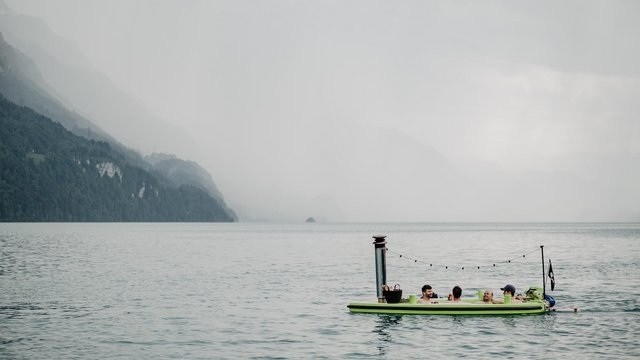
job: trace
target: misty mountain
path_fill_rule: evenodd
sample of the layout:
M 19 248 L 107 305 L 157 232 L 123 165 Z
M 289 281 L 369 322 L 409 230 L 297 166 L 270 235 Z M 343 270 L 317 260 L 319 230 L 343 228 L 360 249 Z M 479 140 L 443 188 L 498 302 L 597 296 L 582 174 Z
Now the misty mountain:
M 168 154 L 154 153 L 143 158 L 151 165 L 150 171 L 153 173 L 159 173 L 176 187 L 184 185 L 191 185 L 199 188 L 218 200 L 221 204 L 225 206 L 222 193 L 218 189 L 209 173 L 194 161 L 186 161 L 178 158 L 174 155 Z M 231 209 L 225 208 L 230 218 L 237 219 L 236 215 Z
M 143 158 L 152 166 L 151 170 L 160 172 L 177 186 L 187 184 L 193 185 L 199 187 L 213 196 L 219 198 L 223 196 L 213 181 L 209 173 L 195 162 L 182 160 L 171 154 L 153 153 Z
M 1 32 L 0 35 L 0 89 L 7 98 L 20 105 L 31 107 L 60 123 L 66 128 L 78 134 L 90 135 L 91 131 L 106 136 L 104 132 L 80 116 L 66 109 L 61 102 L 50 95 L 51 89 L 46 86 L 40 73 L 34 62 L 28 57 L 5 41 Z
M 224 203 L 222 195 L 217 189 L 210 175 L 195 163 L 183 161 L 171 155 L 171 161 L 148 163 L 139 154 L 122 145 L 90 121 L 65 107 L 62 102 L 52 96 L 49 91 L 53 91 L 43 82 L 43 78 L 38 69 L 31 59 L 7 43 L 0 32 L 0 94 L 4 94 L 9 100 L 19 105 L 29 107 L 58 123 L 76 135 L 89 139 L 109 143 L 111 148 L 118 152 L 130 165 L 152 172 L 168 186 L 175 188 L 183 186 L 194 186 L 207 193 L 219 202 L 221 211 L 225 213 L 226 218 L 237 220 L 236 215 Z M 152 157 L 150 159 L 158 160 Z
M 89 140 L 73 134 L 60 125 L 28 108 L 19 106 L 0 96 L 0 170 L 0 221 L 172 221 L 234 221 L 226 207 L 201 189 L 188 185 L 174 187 L 163 179 L 129 163 L 124 156 L 116 151 L 106 142 Z
M 19 105 L 29 107 L 57 122 L 75 134 L 90 139 L 108 142 L 122 153 L 126 155 L 129 161 L 143 167 L 145 163 L 138 154 L 125 147 L 89 120 L 70 110 L 58 99 L 51 95 L 56 92 L 44 83 L 43 78 L 34 62 L 28 57 L 5 41 L 1 32 L 0 35 L 0 92 L 9 100 Z
M 56 35 L 42 19 L 14 13 L 3 2 L 0 11 L 0 30 L 8 42 L 28 56 L 35 64 L 42 75 L 43 87 L 47 89 L 68 108 L 92 120 L 92 122 L 129 147 L 143 152 L 162 151 L 192 156 L 196 150 L 193 146 L 194 142 L 184 130 L 168 123 L 150 114 L 129 96 L 120 90 L 105 76 L 93 67 L 72 42 Z

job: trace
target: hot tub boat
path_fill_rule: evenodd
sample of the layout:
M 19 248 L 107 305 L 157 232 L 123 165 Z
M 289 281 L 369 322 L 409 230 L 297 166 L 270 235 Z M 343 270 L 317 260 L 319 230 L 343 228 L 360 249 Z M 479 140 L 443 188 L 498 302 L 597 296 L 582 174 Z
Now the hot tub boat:
M 386 283 L 386 236 L 379 235 L 374 237 L 377 295 L 377 302 L 353 302 L 348 304 L 348 309 L 352 313 L 392 314 L 405 315 L 538 315 L 552 311 L 556 301 L 545 292 L 546 284 L 543 246 L 540 246 L 542 258 L 543 288 L 530 287 L 524 302 L 511 302 L 506 299 L 505 303 L 483 303 L 479 293 L 479 298 L 465 298 L 460 302 L 450 302 L 445 299 L 436 299 L 431 303 L 416 303 L 414 295 L 410 296 L 410 300 L 406 299 L 400 299 L 401 293 L 394 295 L 399 295 L 392 303 L 386 301 L 388 296 L 385 292 L 390 290 Z M 550 277 L 552 281 L 552 290 L 554 285 L 550 267 Z

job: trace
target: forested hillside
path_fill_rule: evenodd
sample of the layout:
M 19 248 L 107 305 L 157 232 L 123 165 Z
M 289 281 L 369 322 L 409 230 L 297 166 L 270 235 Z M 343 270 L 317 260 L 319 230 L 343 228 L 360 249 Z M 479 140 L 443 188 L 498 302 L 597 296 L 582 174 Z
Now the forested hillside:
M 189 185 L 173 186 L 167 181 L 129 163 L 124 156 L 105 142 L 86 139 L 73 134 L 58 124 L 30 109 L 16 105 L 0 94 L 0 188 L 0 221 L 228 221 L 234 221 L 233 217 L 225 206 L 204 191 Z

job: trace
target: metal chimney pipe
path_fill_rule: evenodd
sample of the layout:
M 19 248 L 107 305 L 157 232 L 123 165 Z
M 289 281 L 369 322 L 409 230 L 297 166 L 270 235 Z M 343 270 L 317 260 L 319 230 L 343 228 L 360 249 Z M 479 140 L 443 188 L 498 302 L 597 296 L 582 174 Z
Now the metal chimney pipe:
M 380 303 L 385 302 L 384 297 L 382 290 L 382 286 L 386 284 L 386 242 L 385 240 L 386 236 L 382 235 L 373 235 L 374 241 L 375 256 L 376 278 L 376 286 L 378 302 Z

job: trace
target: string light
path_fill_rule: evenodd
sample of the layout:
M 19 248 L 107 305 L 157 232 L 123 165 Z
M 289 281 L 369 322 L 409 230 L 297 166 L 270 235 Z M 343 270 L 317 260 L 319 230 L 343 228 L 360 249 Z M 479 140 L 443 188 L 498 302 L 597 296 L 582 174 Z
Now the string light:
M 540 249 L 536 249 L 511 259 L 504 260 L 506 261 L 496 262 L 490 263 L 490 267 L 495 268 L 497 267 L 497 264 L 509 264 L 513 261 L 519 259 L 525 259 L 526 261 L 526 256 L 530 254 L 539 250 Z M 384 249 L 389 252 L 396 255 L 400 258 L 403 258 L 411 260 L 415 263 L 427 263 L 419 259 L 413 258 L 397 252 L 392 251 L 387 248 Z M 444 267 L 444 269 L 448 270 L 450 265 L 441 265 L 429 263 L 429 268 L 440 267 L 440 268 Z M 482 265 L 473 265 L 477 270 L 481 269 Z M 465 270 L 465 267 L 469 266 L 458 266 L 461 270 Z

